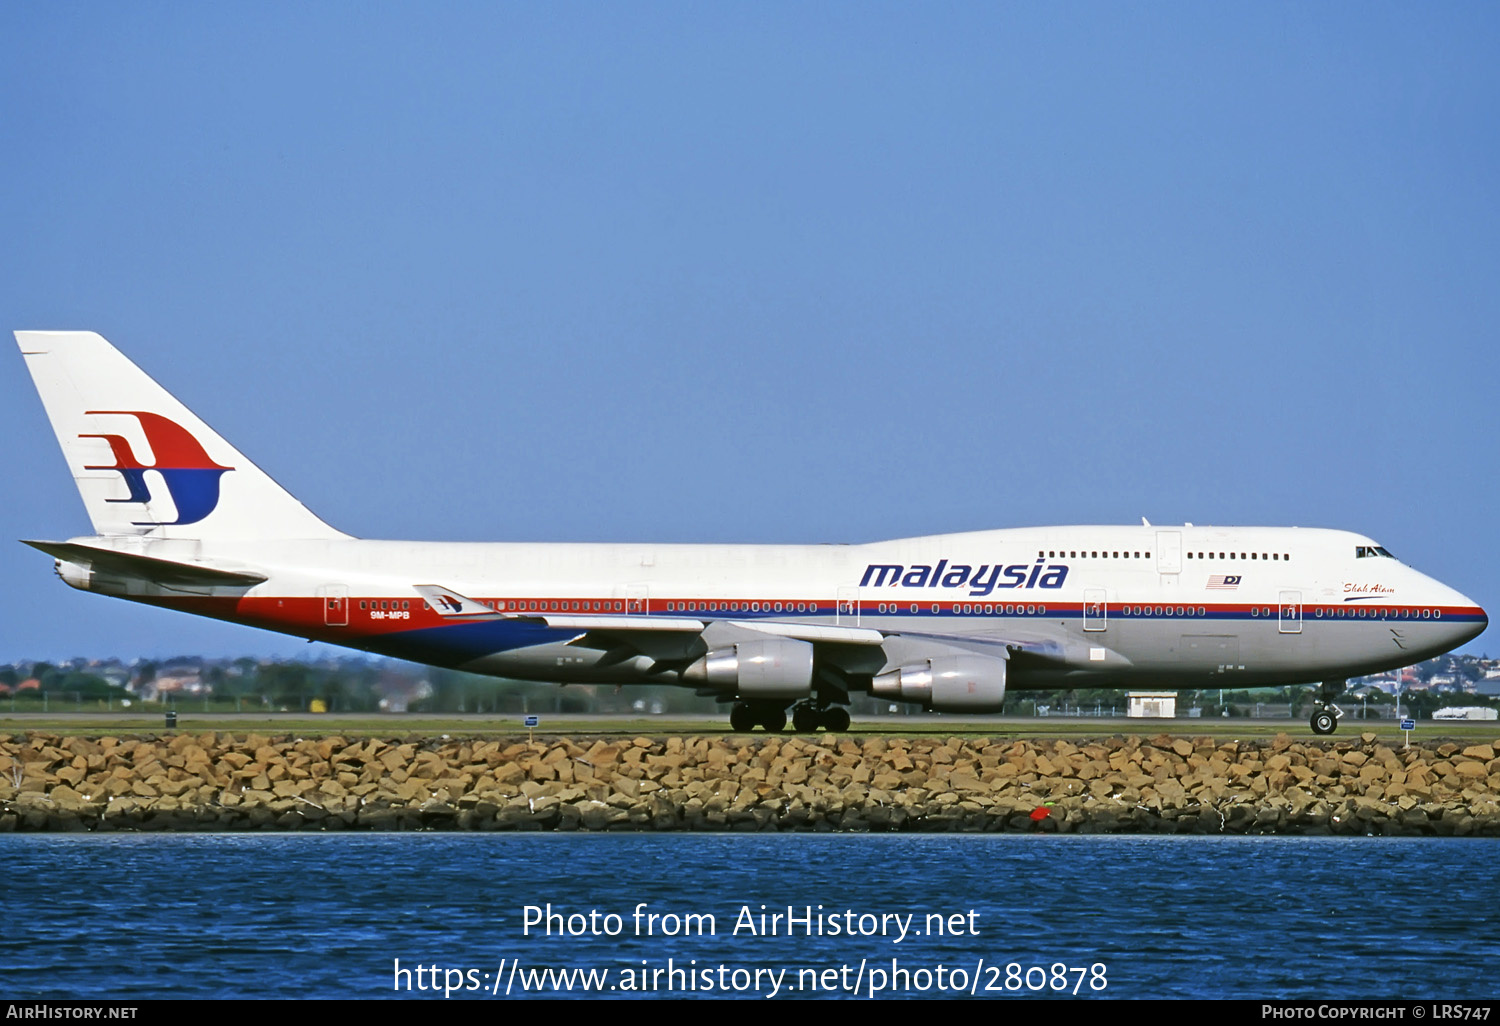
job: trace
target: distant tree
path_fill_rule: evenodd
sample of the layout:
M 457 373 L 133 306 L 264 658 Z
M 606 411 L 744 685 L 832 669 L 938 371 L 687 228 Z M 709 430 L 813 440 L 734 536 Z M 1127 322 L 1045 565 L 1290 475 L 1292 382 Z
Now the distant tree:
M 124 691 L 111 685 L 99 675 L 80 672 L 70 672 L 58 677 L 52 689 L 60 692 L 77 694 L 84 698 L 103 698 Z
M 1429 690 L 1407 692 L 1403 697 L 1403 705 L 1416 719 L 1431 719 L 1433 712 L 1444 704 L 1441 696 Z
M 309 680 L 310 668 L 302 664 L 288 662 L 284 663 L 274 663 L 261 667 L 257 679 L 257 690 L 270 701 L 273 707 L 294 710 L 305 710 L 310 695 Z

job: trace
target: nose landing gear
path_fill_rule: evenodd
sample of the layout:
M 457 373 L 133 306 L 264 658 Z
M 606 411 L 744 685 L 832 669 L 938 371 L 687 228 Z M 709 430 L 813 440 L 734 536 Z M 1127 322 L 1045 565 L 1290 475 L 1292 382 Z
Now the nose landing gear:
M 1333 701 L 1344 692 L 1348 681 L 1325 681 L 1320 685 L 1318 697 L 1314 700 L 1314 710 L 1309 721 L 1312 732 L 1317 735 L 1330 735 L 1335 732 L 1339 719 L 1344 713 Z
M 1335 706 L 1315 710 L 1310 719 L 1310 725 L 1314 734 L 1323 735 L 1331 735 L 1336 731 L 1339 709 Z

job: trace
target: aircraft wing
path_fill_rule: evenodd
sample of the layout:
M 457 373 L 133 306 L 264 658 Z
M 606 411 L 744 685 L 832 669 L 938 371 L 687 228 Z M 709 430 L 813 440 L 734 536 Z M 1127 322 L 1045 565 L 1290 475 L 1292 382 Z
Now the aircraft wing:
M 572 612 L 500 612 L 443 586 L 423 585 L 415 588 L 441 616 L 452 621 L 477 620 L 508 621 L 578 632 L 565 644 L 613 652 L 616 660 L 644 654 L 664 665 L 730 644 L 775 638 L 806 642 L 816 646 L 838 646 L 846 654 L 836 661 L 871 674 L 886 665 L 897 665 L 966 652 L 1004 661 L 1019 652 L 1048 663 L 1064 659 L 1060 640 L 1043 634 L 1018 631 L 1012 638 L 988 634 L 957 634 L 768 620 L 707 618 L 695 616 L 596 614 Z
M 864 645 L 880 645 L 886 637 L 879 630 L 770 621 L 704 620 L 685 618 L 653 616 L 559 616 L 547 614 L 507 614 L 507 618 L 522 619 L 552 627 L 577 629 L 588 632 L 607 632 L 614 635 L 684 632 L 702 633 L 713 625 L 797 640 Z
M 588 630 L 630 631 L 634 630 L 654 633 L 673 632 L 700 632 L 707 627 L 706 621 L 690 618 L 633 615 L 606 615 L 530 613 L 505 613 L 501 618 L 521 622 L 539 624 L 550 628 Z
M 439 585 L 418 585 L 414 588 L 440 615 L 450 619 L 486 618 L 538 624 L 549 628 L 620 634 L 702 633 L 712 624 L 724 625 L 754 632 L 805 641 L 866 645 L 880 645 L 886 635 L 876 629 L 773 621 L 704 619 L 693 617 L 532 612 L 498 612 L 478 601 Z

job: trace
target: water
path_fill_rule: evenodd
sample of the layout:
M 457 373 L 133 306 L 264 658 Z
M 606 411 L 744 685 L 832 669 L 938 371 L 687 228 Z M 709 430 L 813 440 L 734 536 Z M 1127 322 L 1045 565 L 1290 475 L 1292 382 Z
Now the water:
M 164 835 L 0 836 L 5 925 L 0 934 L 0 993 L 12 998 L 395 997 L 443 1000 L 443 994 L 501 1000 L 530 993 L 787 996 L 1084 995 L 1155 997 L 1481 999 L 1496 994 L 1498 840 L 1466 839 L 749 835 Z M 823 935 L 758 917 L 810 910 Z M 687 914 L 714 917 L 713 934 L 683 936 Z M 559 919 L 546 937 L 542 917 L 549 902 Z M 523 933 L 527 905 L 542 922 Z

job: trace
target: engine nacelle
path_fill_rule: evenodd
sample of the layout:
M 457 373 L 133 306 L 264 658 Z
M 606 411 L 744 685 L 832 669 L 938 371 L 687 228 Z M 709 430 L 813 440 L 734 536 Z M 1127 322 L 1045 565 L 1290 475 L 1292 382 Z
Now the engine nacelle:
M 884 698 L 921 703 L 928 711 L 947 712 L 995 713 L 1002 711 L 1005 694 L 1007 664 L 1005 660 L 973 655 L 957 655 L 934 658 L 882 673 L 872 679 L 872 694 Z
M 795 699 L 809 697 L 812 691 L 813 663 L 813 646 L 807 642 L 789 639 L 769 639 L 762 641 L 740 642 L 728 647 L 711 651 L 683 671 L 684 681 L 704 684 L 722 690 L 734 690 L 744 699 Z

